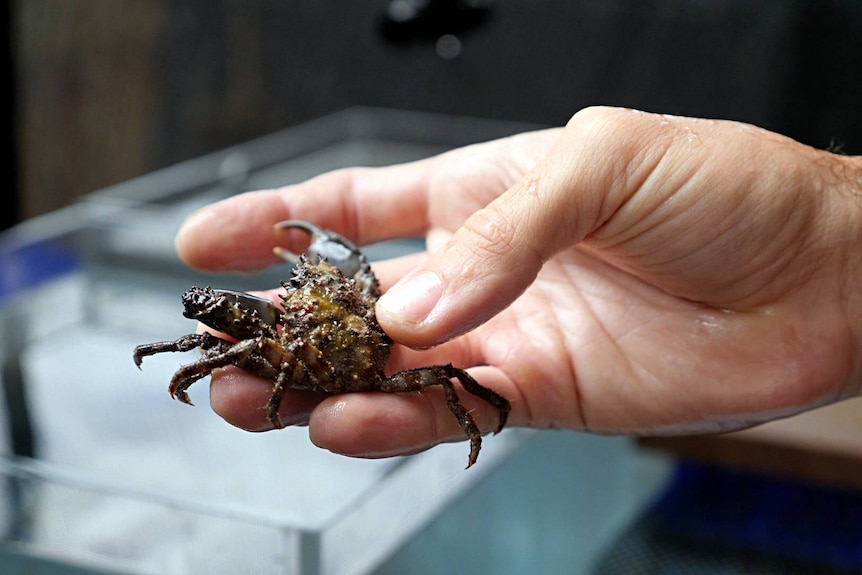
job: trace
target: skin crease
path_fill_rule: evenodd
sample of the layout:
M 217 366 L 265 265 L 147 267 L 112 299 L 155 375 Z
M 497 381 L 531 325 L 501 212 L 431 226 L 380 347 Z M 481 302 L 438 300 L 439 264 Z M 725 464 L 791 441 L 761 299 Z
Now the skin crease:
M 364 244 L 397 237 L 426 236 L 428 252 L 374 265 L 385 292 L 376 309 L 381 325 L 397 343 L 390 370 L 452 362 L 513 402 L 509 425 L 633 434 L 711 432 L 741 428 L 857 395 L 862 381 L 862 190 L 862 160 L 812 149 L 777 134 L 739 123 L 664 116 L 611 108 L 590 108 L 577 113 L 564 128 L 524 134 L 457 150 L 426 160 L 387 168 L 340 170 L 292 187 L 242 195 L 205 208 L 187 220 L 175 241 L 180 255 L 190 266 L 208 270 L 257 269 L 274 263 L 273 245 L 301 251 L 301 235 L 272 229 L 273 222 L 303 218 Z M 310 425 L 310 438 L 319 446 L 351 456 L 378 457 L 417 452 L 441 442 L 466 439 L 436 388 L 420 394 L 347 394 L 329 397 L 291 390 L 281 405 L 287 422 Z M 229 367 L 212 376 L 211 407 L 231 424 L 250 430 L 267 430 L 263 408 L 272 384 Z M 495 426 L 497 413 L 482 401 L 462 393 L 464 403 L 485 431 Z

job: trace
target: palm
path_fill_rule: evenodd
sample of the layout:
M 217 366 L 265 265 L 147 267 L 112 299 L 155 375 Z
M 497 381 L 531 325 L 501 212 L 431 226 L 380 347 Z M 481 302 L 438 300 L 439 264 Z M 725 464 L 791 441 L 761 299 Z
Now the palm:
M 476 351 L 465 359 L 467 365 L 488 365 L 498 371 L 486 370 L 485 377 L 508 379 L 523 400 L 530 426 L 562 426 L 609 432 L 672 431 L 675 424 L 688 431 L 742 426 L 758 418 L 756 411 L 766 408 L 775 383 L 800 350 L 795 347 L 769 350 L 781 326 L 761 325 L 755 321 L 674 298 L 586 254 L 574 250 L 546 266 L 535 283 L 507 310 L 463 338 L 462 347 Z M 743 406 L 730 391 L 732 387 L 745 388 Z M 726 419 L 727 415 L 739 413 L 741 406 L 753 419 Z M 764 380 L 771 385 L 760 390 L 757 385 Z

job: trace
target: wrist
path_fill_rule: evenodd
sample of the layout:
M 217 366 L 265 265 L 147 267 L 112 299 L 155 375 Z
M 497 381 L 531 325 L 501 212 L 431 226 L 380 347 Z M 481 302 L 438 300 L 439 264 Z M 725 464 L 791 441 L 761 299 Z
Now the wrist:
M 829 154 L 828 158 L 830 178 L 824 191 L 828 202 L 830 216 L 827 222 L 834 250 L 840 255 L 841 266 L 839 280 L 841 288 L 841 297 L 849 329 L 854 357 L 849 382 L 850 387 L 857 394 L 862 393 L 862 156 L 838 156 Z

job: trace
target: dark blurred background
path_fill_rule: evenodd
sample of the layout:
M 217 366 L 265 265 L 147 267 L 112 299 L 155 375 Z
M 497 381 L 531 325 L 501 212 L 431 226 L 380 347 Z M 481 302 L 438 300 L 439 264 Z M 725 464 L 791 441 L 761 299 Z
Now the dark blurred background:
M 19 0 L 5 3 L 7 52 L 3 67 L 13 94 L 4 108 L 4 131 L 11 143 L 13 169 L 8 171 L 3 226 L 65 205 L 81 194 L 353 105 L 370 105 L 561 125 L 578 109 L 591 104 L 614 104 L 676 114 L 743 120 L 780 132 L 817 147 L 842 146 L 846 153 L 862 153 L 862 3 L 852 0 L 452 0 L 440 2 L 319 0 Z

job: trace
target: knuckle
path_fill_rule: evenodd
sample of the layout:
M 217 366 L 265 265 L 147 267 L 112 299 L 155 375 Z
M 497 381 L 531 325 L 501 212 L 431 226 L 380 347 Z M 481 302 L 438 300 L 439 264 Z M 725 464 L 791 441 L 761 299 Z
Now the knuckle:
M 514 248 L 518 231 L 516 223 L 511 215 L 491 206 L 489 206 L 477 212 L 465 222 L 463 228 L 472 241 L 468 244 L 477 255 L 499 257 L 509 255 Z

